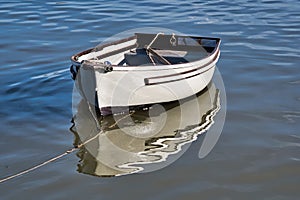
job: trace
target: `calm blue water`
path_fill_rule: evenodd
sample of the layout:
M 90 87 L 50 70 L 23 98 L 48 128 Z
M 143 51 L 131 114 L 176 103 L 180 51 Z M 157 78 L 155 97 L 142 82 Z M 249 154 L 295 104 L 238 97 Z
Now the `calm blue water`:
M 227 117 L 221 137 L 212 152 L 202 160 L 197 157 L 201 141 L 194 142 L 181 158 L 166 168 L 155 172 L 112 178 L 101 178 L 77 172 L 78 156 L 74 153 L 21 177 L 0 184 L 1 199 L 132 199 L 298 199 L 300 178 L 300 96 L 299 90 L 300 80 L 300 52 L 299 48 L 300 18 L 300 3 L 296 0 L 272 0 L 224 1 L 220 0 L 208 1 L 181 1 L 169 0 L 164 2 L 155 0 L 125 1 L 49 1 L 25 0 L 21 1 L 0 1 L 0 53 L 2 64 L 0 68 L 0 107 L 0 178 L 16 173 L 58 155 L 73 146 L 74 136 L 70 130 L 72 115 L 72 94 L 73 84 L 68 69 L 70 64 L 69 57 L 74 53 L 96 45 L 111 35 L 134 28 L 151 27 L 161 27 L 171 29 L 191 35 L 213 36 L 222 38 L 222 53 L 218 66 L 225 84 L 227 99 Z

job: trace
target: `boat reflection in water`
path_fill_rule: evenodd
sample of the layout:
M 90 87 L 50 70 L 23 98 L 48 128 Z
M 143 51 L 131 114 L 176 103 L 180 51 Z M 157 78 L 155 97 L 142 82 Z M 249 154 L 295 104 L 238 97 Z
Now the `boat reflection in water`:
M 90 104 L 81 99 L 77 105 L 76 112 L 73 119 L 74 124 L 71 129 L 75 136 L 75 140 L 74 145 L 81 145 L 80 149 L 77 154 L 80 159 L 78 166 L 78 172 L 98 176 L 116 176 L 140 172 L 148 172 L 160 169 L 170 164 L 180 157 L 193 141 L 197 139 L 199 135 L 206 132 L 214 122 L 213 119 L 220 108 L 219 90 L 211 82 L 208 87 L 198 94 L 193 97 L 176 102 L 154 105 L 146 109 L 145 108 L 125 113 L 98 117 Z

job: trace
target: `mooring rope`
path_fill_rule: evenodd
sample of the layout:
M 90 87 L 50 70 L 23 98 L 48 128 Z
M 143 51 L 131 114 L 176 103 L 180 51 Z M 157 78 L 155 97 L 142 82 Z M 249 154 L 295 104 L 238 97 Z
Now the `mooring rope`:
M 101 130 L 100 132 L 91 138 L 90 138 L 84 142 L 68 150 L 63 153 L 56 156 L 44 162 L 27 169 L 15 174 L 2 179 L 0 179 L 0 183 L 2 183 L 17 177 L 21 176 L 37 169 L 42 167 L 59 159 L 79 149 L 90 142 L 98 137 L 103 131 Z M 109 126 L 109 128 L 113 128 L 114 127 L 122 120 L 134 114 L 134 111 L 131 112 L 118 120 L 113 124 Z
M 153 39 L 149 44 L 149 45 L 146 46 L 147 53 L 153 65 L 157 65 L 156 64 L 153 58 L 148 52 L 148 50 L 149 50 L 151 46 L 155 41 L 158 37 L 160 35 L 164 35 L 164 33 L 162 32 L 157 33 L 156 35 Z
M 147 45 L 146 49 L 149 49 L 151 46 L 155 41 L 158 37 L 160 35 L 164 35 L 164 33 L 163 32 L 159 32 L 159 34 L 158 32 L 152 41 L 151 41 L 149 45 Z

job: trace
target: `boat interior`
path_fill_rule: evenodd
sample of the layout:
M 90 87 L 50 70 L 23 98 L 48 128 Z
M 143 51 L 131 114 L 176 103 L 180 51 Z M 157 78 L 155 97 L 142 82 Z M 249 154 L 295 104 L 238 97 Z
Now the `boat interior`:
M 84 60 L 97 60 L 105 64 L 116 66 L 121 66 L 166 65 L 171 65 L 191 62 L 203 59 L 213 53 L 220 43 L 220 38 L 215 38 L 195 37 L 189 36 L 167 35 L 162 33 L 154 34 L 136 33 L 134 36 L 113 42 L 98 46 L 88 52 L 78 55 L 77 60 L 80 62 Z

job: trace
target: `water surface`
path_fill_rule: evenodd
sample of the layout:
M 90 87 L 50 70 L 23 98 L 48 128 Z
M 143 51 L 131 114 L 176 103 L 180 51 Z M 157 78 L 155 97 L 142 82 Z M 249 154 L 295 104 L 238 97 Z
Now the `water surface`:
M 80 160 L 76 154 L 71 154 L 57 161 L 16 179 L 0 184 L 1 199 L 79 199 L 83 198 L 96 199 L 201 199 L 295 199 L 299 198 L 300 161 L 299 107 L 300 61 L 299 39 L 300 25 L 300 6 L 297 0 L 280 1 L 247 0 L 225 1 L 159 1 L 155 0 L 129 1 L 124 0 L 112 1 L 25 1 L 2 1 L 0 5 L 0 52 L 2 63 L 1 67 L 0 110 L 1 121 L 0 142 L 0 178 L 5 177 L 40 163 L 61 153 L 73 146 L 74 135 L 69 129 L 72 125 L 72 94 L 73 84 L 68 71 L 70 54 L 95 46 L 111 35 L 134 28 L 147 27 L 164 27 L 188 34 L 222 37 L 222 52 L 218 66 L 225 84 L 227 99 L 227 117 L 221 137 L 211 153 L 203 159 L 197 158 L 203 137 L 201 135 L 180 158 L 167 167 L 154 172 L 111 178 L 101 178 L 77 172 Z

